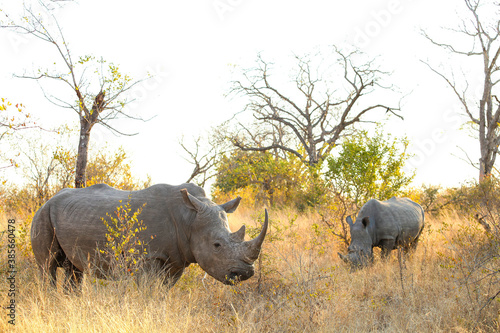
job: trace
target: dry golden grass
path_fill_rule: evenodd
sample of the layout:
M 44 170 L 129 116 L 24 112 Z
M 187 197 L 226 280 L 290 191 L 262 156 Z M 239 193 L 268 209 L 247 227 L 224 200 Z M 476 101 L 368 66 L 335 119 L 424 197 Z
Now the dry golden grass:
M 203 281 L 204 272 L 196 265 L 190 266 L 178 284 L 169 290 L 152 278 L 139 287 L 131 281 L 114 282 L 95 280 L 86 276 L 80 293 L 66 294 L 59 285 L 57 290 L 48 288 L 41 282 L 32 257 L 18 254 L 16 283 L 19 290 L 16 300 L 16 330 L 20 332 L 292 332 L 300 331 L 315 332 L 494 332 L 500 330 L 499 315 L 500 303 L 497 299 L 480 311 L 481 306 L 496 288 L 489 281 L 484 280 L 468 286 L 461 284 L 461 271 L 455 263 L 458 251 L 449 245 L 454 236 L 466 222 L 455 216 L 427 220 L 427 228 L 415 253 L 400 265 L 395 250 L 389 260 L 384 262 L 377 258 L 374 265 L 364 270 L 350 272 L 337 256 L 337 252 L 346 250 L 318 221 L 314 214 L 296 217 L 293 213 L 284 211 L 270 213 L 272 227 L 264 246 L 261 262 L 255 263 L 258 269 L 254 277 L 236 286 L 225 286 L 208 277 Z M 233 231 L 243 223 L 253 226 L 260 212 L 242 211 L 231 216 Z M 9 302 L 7 281 L 3 278 L 0 282 L 0 304 L 5 305 Z M 0 332 L 12 330 L 4 313 L 0 315 Z M 1 238 L 0 259 L 4 261 L 6 253 L 5 238 Z M 3 277 L 6 267 L 0 265 Z

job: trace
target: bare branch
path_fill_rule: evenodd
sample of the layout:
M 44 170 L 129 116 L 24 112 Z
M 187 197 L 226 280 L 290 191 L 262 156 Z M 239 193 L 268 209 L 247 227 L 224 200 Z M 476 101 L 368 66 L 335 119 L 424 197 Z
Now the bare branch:
M 432 71 L 441 77 L 452 89 L 455 94 L 456 95 L 463 106 L 466 112 L 469 117 L 474 123 L 479 124 L 480 120 L 474 117 L 468 106 L 466 99 L 466 95 L 467 89 L 466 89 L 461 93 L 458 91 L 455 83 L 450 81 L 446 76 L 432 67 L 431 65 L 424 61 L 420 61 L 423 63 Z
M 371 59 L 357 66 L 355 57 L 360 57 L 361 53 L 357 51 L 345 54 L 334 47 L 333 54 L 338 61 L 333 66 L 329 66 L 327 72 L 335 77 L 331 82 L 325 78 L 325 70 L 314 65 L 310 56 L 295 56 L 296 66 L 296 74 L 294 80 L 296 91 L 288 91 L 272 83 L 270 79 L 271 73 L 269 64 L 259 55 L 257 59 L 257 67 L 243 72 L 243 80 L 234 81 L 231 93 L 240 94 L 249 98 L 245 110 L 253 113 L 255 124 L 252 130 L 247 126 L 240 125 L 237 133 L 233 134 L 231 140 L 236 147 L 245 151 L 255 151 L 278 150 L 296 155 L 305 162 L 313 165 L 321 161 L 335 145 L 346 129 L 359 122 L 368 121 L 363 117 L 372 110 L 380 109 L 395 115 L 399 109 L 381 104 L 360 106 L 364 96 L 377 89 L 388 89 L 379 83 L 380 77 L 386 74 L 375 67 Z M 303 102 L 296 102 L 300 97 Z

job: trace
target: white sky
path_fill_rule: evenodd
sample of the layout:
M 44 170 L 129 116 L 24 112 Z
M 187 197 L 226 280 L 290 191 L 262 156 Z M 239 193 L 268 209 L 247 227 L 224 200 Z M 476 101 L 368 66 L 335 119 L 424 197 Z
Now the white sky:
M 112 146 L 123 145 L 131 155 L 137 175 L 151 175 L 153 182 L 177 184 L 187 180 L 192 168 L 182 157 L 183 153 L 177 141 L 183 135 L 189 139 L 226 120 L 241 109 L 241 101 L 223 97 L 228 90 L 233 65 L 251 67 L 259 51 L 268 60 L 285 65 L 293 51 L 299 54 L 318 47 L 355 45 L 373 57 L 378 57 L 383 68 L 393 72 L 391 80 L 406 95 L 401 114 L 406 120 L 391 119 L 385 129 L 397 136 L 406 135 L 410 139 L 415 157 L 410 164 L 418 169 L 414 185 L 427 184 L 457 185 L 467 179 L 476 178 L 478 171 L 456 156 L 464 157 L 457 145 L 464 147 L 475 161 L 478 156 L 478 144 L 458 128 L 468 119 L 461 117 L 458 102 L 446 85 L 419 60 L 427 60 L 435 65 L 456 66 L 452 60 L 418 33 L 422 27 L 435 37 L 442 33 L 441 27 L 455 27 L 459 22 L 456 11 L 462 11 L 463 2 L 454 0 L 383 0 L 325 1 L 203 0 L 181 1 L 119 1 L 85 0 L 57 12 L 57 17 L 74 56 L 92 54 L 120 65 L 121 70 L 135 78 L 141 78 L 149 71 L 157 77 L 138 86 L 133 93 L 139 100 L 131 106 L 146 118 L 157 115 L 151 122 L 115 125 L 141 134 L 133 137 L 116 137 L 98 126 L 92 130 L 91 141 L 99 143 L 108 142 Z M 76 125 L 78 117 L 67 110 L 59 109 L 45 100 L 39 86 L 34 81 L 12 78 L 12 74 L 50 65 L 59 58 L 49 44 L 0 30 L 1 59 L 0 76 L 0 96 L 26 105 L 26 110 L 40 118 L 42 124 L 55 124 L 68 121 Z M 0 9 L 12 8 L 12 1 L 0 0 Z

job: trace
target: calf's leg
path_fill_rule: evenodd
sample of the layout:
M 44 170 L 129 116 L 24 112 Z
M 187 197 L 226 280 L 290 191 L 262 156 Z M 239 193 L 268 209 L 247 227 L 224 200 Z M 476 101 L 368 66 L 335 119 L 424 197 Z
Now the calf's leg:
M 395 240 L 393 239 L 384 239 L 380 241 L 380 245 L 379 246 L 381 249 L 381 258 L 383 259 L 387 259 L 390 253 L 395 247 Z

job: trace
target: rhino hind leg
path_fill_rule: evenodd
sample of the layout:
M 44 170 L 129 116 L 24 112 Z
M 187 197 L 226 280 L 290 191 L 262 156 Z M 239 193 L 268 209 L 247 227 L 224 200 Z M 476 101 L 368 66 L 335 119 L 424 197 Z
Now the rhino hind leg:
M 65 271 L 65 281 L 64 286 L 66 290 L 73 290 L 79 287 L 83 278 L 83 272 L 73 265 L 70 260 L 66 257 L 62 265 Z
M 404 244 L 403 248 L 404 254 L 410 254 L 414 253 L 418 244 L 419 237 L 418 236 L 413 240 Z
M 39 267 L 43 277 L 49 279 L 50 284 L 54 287 L 56 286 L 57 278 L 57 268 L 61 267 L 66 257 L 64 253 L 58 243 L 56 237 L 54 237 L 50 247 L 47 250 L 44 256 L 39 261 Z
M 35 241 L 32 241 L 32 245 L 37 249 L 36 254 L 36 259 L 43 278 L 48 279 L 52 287 L 56 287 L 57 281 L 57 267 L 63 267 L 66 271 L 66 276 L 68 276 L 68 268 L 66 267 L 72 266 L 71 271 L 76 270 L 74 275 L 78 276 L 81 272 L 69 262 L 54 233 L 51 234 L 50 246 L 43 246 L 43 239 L 41 243 L 39 238 Z
M 31 239 L 32 249 L 43 280 L 48 280 L 51 286 L 56 287 L 56 277 L 57 267 L 60 267 L 66 257 L 60 245 L 56 236 L 55 231 L 50 220 L 49 207 L 46 205 L 37 211 L 33 219 L 31 227 Z
M 418 234 L 411 243 L 410 245 L 409 243 L 409 250 L 414 252 L 415 251 L 418 244 L 419 239 L 423 231 L 423 227 L 422 227 L 419 232 Z

